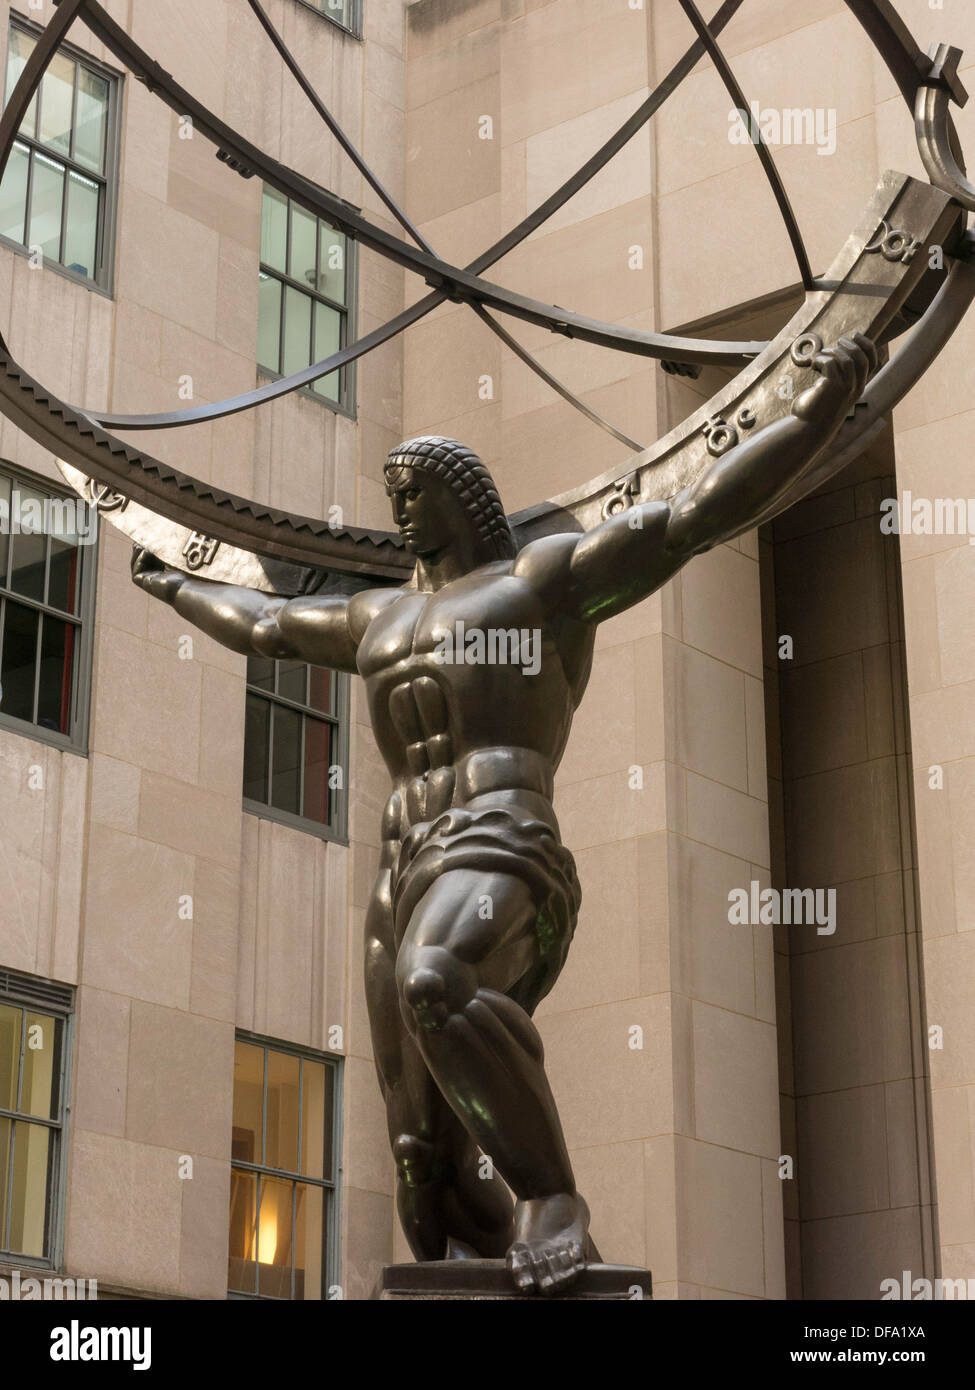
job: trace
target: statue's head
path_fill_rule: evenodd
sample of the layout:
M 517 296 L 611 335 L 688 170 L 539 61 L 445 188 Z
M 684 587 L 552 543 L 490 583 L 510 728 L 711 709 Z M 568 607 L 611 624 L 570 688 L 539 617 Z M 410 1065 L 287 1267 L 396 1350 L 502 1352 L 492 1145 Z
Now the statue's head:
M 407 440 L 390 453 L 384 471 L 386 490 L 391 499 L 395 521 L 408 549 L 418 557 L 433 558 L 451 549 L 464 548 L 476 564 L 513 557 L 517 549 L 497 490 L 487 468 L 476 454 L 455 440 L 430 435 Z

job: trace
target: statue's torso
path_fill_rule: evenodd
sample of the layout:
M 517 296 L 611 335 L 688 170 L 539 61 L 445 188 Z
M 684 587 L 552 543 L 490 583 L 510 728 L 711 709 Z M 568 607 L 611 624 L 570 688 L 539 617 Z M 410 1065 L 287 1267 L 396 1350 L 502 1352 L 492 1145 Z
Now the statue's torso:
M 550 806 L 553 778 L 590 671 L 594 628 L 548 614 L 529 580 L 511 573 L 511 562 L 498 562 L 456 580 L 433 593 L 412 590 L 370 591 L 353 599 L 349 621 L 358 640 L 358 667 L 366 686 L 373 729 L 394 784 L 384 823 L 384 839 L 399 839 L 411 825 L 489 795 L 498 802 L 527 799 L 537 809 Z M 508 634 L 519 633 L 517 645 Z

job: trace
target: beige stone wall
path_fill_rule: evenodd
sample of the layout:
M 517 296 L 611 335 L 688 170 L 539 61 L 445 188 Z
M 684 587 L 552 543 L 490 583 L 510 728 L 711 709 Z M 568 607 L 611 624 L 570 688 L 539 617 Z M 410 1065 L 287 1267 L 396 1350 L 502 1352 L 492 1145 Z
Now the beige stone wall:
M 100 544 L 89 757 L 57 752 L 23 737 L 0 732 L 0 820 L 5 906 L 0 918 L 0 962 L 79 986 L 73 1106 L 70 1130 L 65 1261 L 69 1272 L 115 1285 L 217 1299 L 225 1294 L 234 1027 L 321 1049 L 333 1024 L 342 1026 L 346 1046 L 342 1266 L 350 1297 L 366 1294 L 390 1248 L 392 1223 L 384 1128 L 361 1011 L 357 912 L 375 860 L 375 817 L 353 813 L 350 846 L 331 844 L 240 812 L 245 661 L 194 632 L 193 660 L 180 660 L 176 645 L 189 626 L 131 586 L 128 544 L 108 526 Z M 119 412 L 177 409 L 180 376 L 192 375 L 196 403 L 254 387 L 261 182 L 244 181 L 217 163 L 209 142 L 179 139 L 177 119 L 139 83 L 125 79 L 115 292 L 110 300 L 0 249 L 0 283 L 10 340 L 27 368 L 69 401 Z M 147 450 L 200 478 L 295 511 L 323 515 L 337 503 L 351 522 L 379 523 L 375 462 L 399 433 L 401 349 L 395 344 L 361 367 L 358 424 L 304 398 L 290 397 L 261 414 L 137 439 Z M 189 90 L 267 150 L 393 226 L 268 47 L 257 22 L 236 3 L 164 3 L 106 6 Z M 361 44 L 289 0 L 271 0 L 267 8 L 346 130 L 395 194 L 402 184 L 403 26 L 401 0 L 370 0 Z M 359 282 L 359 329 L 365 332 L 402 306 L 402 277 L 364 251 Z M 55 479 L 53 459 L 3 420 L 0 456 Z M 355 776 L 369 789 L 370 751 L 353 738 Z M 114 66 L 79 24 L 70 41 Z M 28 768 L 44 768 L 44 791 L 27 791 Z M 179 1155 L 194 1157 L 193 1181 L 177 1179 Z M 193 895 L 193 921 L 177 916 L 183 894 Z

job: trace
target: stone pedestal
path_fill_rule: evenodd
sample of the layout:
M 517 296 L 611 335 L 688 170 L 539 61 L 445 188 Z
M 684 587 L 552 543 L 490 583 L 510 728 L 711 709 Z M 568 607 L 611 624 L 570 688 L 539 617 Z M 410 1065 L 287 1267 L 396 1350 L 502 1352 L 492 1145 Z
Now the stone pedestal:
M 377 1300 L 428 1300 L 525 1301 L 543 1296 L 520 1293 L 514 1286 L 503 1261 L 471 1259 L 402 1264 L 383 1268 L 373 1296 Z M 543 1298 L 547 1301 L 652 1299 L 652 1280 L 649 1272 L 638 1267 L 592 1264 L 566 1294 Z

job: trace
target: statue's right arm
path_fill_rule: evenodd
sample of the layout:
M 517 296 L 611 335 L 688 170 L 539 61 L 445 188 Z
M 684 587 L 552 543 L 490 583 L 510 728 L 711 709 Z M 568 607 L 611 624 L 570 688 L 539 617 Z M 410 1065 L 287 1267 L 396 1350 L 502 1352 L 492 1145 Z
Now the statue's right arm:
M 351 672 L 356 672 L 356 646 L 348 622 L 349 599 L 339 596 L 313 596 L 285 599 L 246 588 L 197 578 L 161 567 L 156 558 L 136 547 L 132 562 L 132 580 L 149 594 L 169 604 L 190 623 L 229 649 L 248 655 L 297 660 Z

